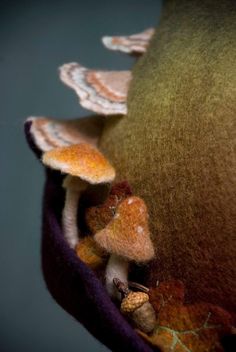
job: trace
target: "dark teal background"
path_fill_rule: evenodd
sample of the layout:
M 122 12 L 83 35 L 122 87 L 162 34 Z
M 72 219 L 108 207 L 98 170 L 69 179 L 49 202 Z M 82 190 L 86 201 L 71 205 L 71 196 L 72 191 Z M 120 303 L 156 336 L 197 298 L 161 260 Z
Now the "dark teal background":
M 107 351 L 105 347 L 98 342 L 81 326 L 55 303 L 46 289 L 40 269 L 40 248 L 41 202 L 44 178 L 43 168 L 26 145 L 23 130 L 23 122 L 29 115 L 63 118 L 74 118 L 90 114 L 78 105 L 78 101 L 73 91 L 64 86 L 58 79 L 57 67 L 66 62 L 77 61 L 90 68 L 115 69 L 129 69 L 135 60 L 125 54 L 110 52 L 102 46 L 100 38 L 104 35 L 133 34 L 156 24 L 160 15 L 161 1 L 156 0 L 136 1 L 132 0 L 112 1 L 99 0 L 73 1 L 0 1 L 0 75 L 1 79 L 0 104 L 0 168 L 0 195 L 1 199 L 0 208 L 0 284 L 0 352 L 21 352 Z

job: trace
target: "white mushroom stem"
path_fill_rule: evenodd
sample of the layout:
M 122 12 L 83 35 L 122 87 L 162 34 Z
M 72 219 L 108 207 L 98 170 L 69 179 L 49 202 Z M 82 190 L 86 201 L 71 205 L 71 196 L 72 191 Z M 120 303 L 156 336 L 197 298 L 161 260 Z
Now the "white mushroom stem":
M 79 237 L 77 225 L 77 210 L 80 193 L 73 191 L 75 190 L 67 189 L 66 192 L 65 204 L 62 217 L 64 236 L 66 240 L 71 248 L 75 248 L 75 247 L 79 240 Z
M 113 278 L 117 278 L 125 284 L 128 284 L 128 270 L 129 264 L 127 260 L 121 257 L 114 254 L 112 254 L 109 259 L 107 264 L 106 271 L 106 287 L 109 294 L 112 298 L 116 298 L 120 300 L 121 300 L 121 293 L 119 292 L 118 291 L 113 282 Z
M 64 236 L 67 242 L 73 250 L 79 241 L 79 230 L 77 224 L 77 215 L 78 205 L 81 193 L 87 186 L 85 182 L 82 181 L 78 178 L 69 175 L 64 179 L 63 186 L 66 190 L 65 203 L 62 215 L 62 224 L 63 228 Z

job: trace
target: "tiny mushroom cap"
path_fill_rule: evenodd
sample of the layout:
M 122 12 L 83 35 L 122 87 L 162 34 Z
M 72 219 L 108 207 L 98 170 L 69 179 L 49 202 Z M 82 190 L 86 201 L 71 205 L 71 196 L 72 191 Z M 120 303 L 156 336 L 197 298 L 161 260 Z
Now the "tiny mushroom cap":
M 131 260 L 142 263 L 151 260 L 154 256 L 154 250 L 149 231 L 148 224 L 148 214 L 146 206 L 143 200 L 138 197 L 131 196 L 121 202 L 118 207 L 114 217 L 104 229 L 95 234 L 95 240 L 100 246 L 111 254 L 115 254 L 128 260 Z
M 72 176 L 75 176 L 91 184 L 96 184 L 110 182 L 115 178 L 115 170 L 104 156 L 94 147 L 87 143 L 82 143 L 78 144 L 72 145 L 65 147 L 60 147 L 49 151 L 44 154 L 42 160 L 45 165 L 53 169 L 59 170 Z
M 98 246 L 92 237 L 88 236 L 80 240 L 81 241 L 77 244 L 75 248 L 77 256 L 86 264 L 92 269 L 96 269 L 95 270 L 99 268 L 105 264 L 107 260 L 107 254 L 100 248 Z

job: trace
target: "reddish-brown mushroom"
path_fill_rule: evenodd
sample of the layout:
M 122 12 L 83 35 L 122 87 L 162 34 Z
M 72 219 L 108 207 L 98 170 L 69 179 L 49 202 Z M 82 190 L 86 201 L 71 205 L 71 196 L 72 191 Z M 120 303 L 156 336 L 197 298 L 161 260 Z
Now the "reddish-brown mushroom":
M 151 260 L 154 256 L 154 250 L 149 231 L 148 224 L 148 214 L 146 206 L 143 200 L 135 196 L 131 196 L 122 201 L 118 207 L 115 216 L 106 227 L 95 235 L 95 241 L 104 249 L 111 254 L 106 270 L 106 284 L 108 292 L 112 296 L 117 297 L 117 291 L 113 284 L 113 278 L 119 278 L 122 282 L 127 283 L 128 277 L 128 271 L 129 261 L 134 261 L 138 263 L 142 263 Z

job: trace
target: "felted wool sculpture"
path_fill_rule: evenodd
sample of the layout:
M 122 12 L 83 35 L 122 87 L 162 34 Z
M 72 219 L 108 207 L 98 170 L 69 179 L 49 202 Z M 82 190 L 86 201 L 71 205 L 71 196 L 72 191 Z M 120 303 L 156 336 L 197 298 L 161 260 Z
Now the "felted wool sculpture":
M 77 92 L 82 106 L 100 114 L 107 115 L 106 119 L 100 116 L 74 121 L 59 122 L 44 118 L 30 118 L 26 123 L 26 133 L 30 146 L 48 167 L 70 175 L 73 185 L 83 181 L 83 187 L 71 190 L 75 198 L 72 217 L 66 215 L 65 192 L 62 186 L 63 179 L 59 172 L 48 169 L 44 195 L 42 257 L 44 274 L 49 290 L 60 305 L 76 318 L 96 337 L 114 351 L 219 351 L 224 350 L 220 341 L 224 335 L 233 334 L 235 321 L 236 271 L 235 117 L 236 113 L 236 3 L 232 0 L 179 0 L 168 0 L 165 4 L 161 22 L 156 30 L 151 29 L 135 35 L 124 37 L 104 37 L 103 42 L 109 49 L 142 54 L 132 72 L 124 71 L 116 72 L 89 70 L 76 63 L 66 64 L 61 69 L 61 80 Z M 152 331 L 139 328 L 147 325 L 135 322 L 134 315 L 143 321 L 149 317 L 144 304 L 148 307 L 153 320 L 156 314 L 156 324 Z M 129 295 L 135 301 L 129 301 L 128 314 L 123 316 L 119 309 L 121 299 L 128 296 L 130 289 L 146 292 Z M 67 195 L 71 182 L 65 180 Z M 110 190 L 110 185 L 116 178 L 117 185 Z M 114 282 L 121 282 L 118 289 Z M 145 302 L 138 299 L 145 296 Z M 94 236 L 90 241 L 87 236 Z

